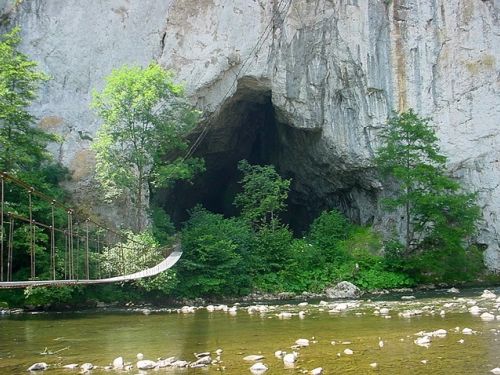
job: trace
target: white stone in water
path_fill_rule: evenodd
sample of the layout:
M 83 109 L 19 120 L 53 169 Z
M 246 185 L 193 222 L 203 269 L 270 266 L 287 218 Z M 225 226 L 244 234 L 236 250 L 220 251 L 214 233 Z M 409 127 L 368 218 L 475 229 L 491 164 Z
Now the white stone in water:
M 458 343 L 463 344 L 464 343 L 464 339 L 461 339 L 457 341 Z
M 343 351 L 345 355 L 352 355 L 353 353 L 353 351 L 351 349 L 347 348 Z
M 216 308 L 212 305 L 208 305 L 207 307 L 206 305 L 206 310 L 209 312 L 213 312 L 215 309 Z
M 76 369 L 80 366 L 79 365 L 74 363 L 72 364 L 64 365 L 63 368 L 68 369 Z
M 38 362 L 40 363 L 35 363 L 29 367 L 27 371 L 44 371 L 48 368 L 48 364 L 44 362 Z
M 281 319 L 290 319 L 292 317 L 292 313 L 288 312 L 282 312 L 278 314 L 278 317 Z
M 495 368 L 489 371 L 495 375 L 500 375 L 500 368 L 498 367 L 496 368 Z
M 322 300 L 319 302 L 319 306 L 324 306 L 328 305 L 328 302 Z
M 379 340 L 379 344 L 378 342 L 379 348 L 381 348 L 381 350 L 384 346 L 384 341 L 383 340 Z
M 462 334 L 468 335 L 472 335 L 473 334 L 473 330 L 469 328 L 465 328 L 462 330 Z
M 82 372 L 86 372 L 92 370 L 94 367 L 95 366 L 91 363 L 85 363 L 80 366 L 80 367 L 82 371 Z
M 306 314 L 304 311 L 299 311 L 298 315 L 300 319 L 304 319 Z
M 112 365 L 114 369 L 122 369 L 124 366 L 124 360 L 121 356 L 114 359 Z
M 487 312 L 486 312 L 482 314 L 481 313 L 480 318 L 484 321 L 491 321 L 495 319 L 495 316 L 494 315 Z
M 262 355 L 250 355 L 243 357 L 243 360 L 248 361 L 257 361 L 262 359 L 265 357 Z
M 302 302 L 298 304 L 299 307 L 303 307 L 308 305 L 308 302 Z
M 376 369 L 378 367 L 378 363 L 374 362 L 375 363 L 370 363 L 370 367 L 374 369 Z
M 207 355 L 208 356 L 201 357 L 193 364 L 196 366 L 203 365 L 207 365 L 211 363 L 212 361 L 211 357 Z
M 404 300 L 412 300 L 416 298 L 416 297 L 411 295 L 409 296 L 402 296 L 401 299 Z
M 421 363 L 423 364 L 427 364 L 428 361 L 426 360 L 422 360 Z
M 185 314 L 190 313 L 194 313 L 196 309 L 194 308 L 196 307 L 190 306 L 183 306 L 180 310 L 180 312 Z
M 151 314 L 151 310 L 149 309 L 142 309 L 142 313 L 145 315 L 149 315 Z
M 255 374 L 260 374 L 268 370 L 268 367 L 264 364 L 260 362 L 257 362 L 250 367 L 250 371 Z
M 228 310 L 228 306 L 226 305 L 219 305 L 215 307 L 215 310 L 218 311 L 222 311 L 227 312 Z
M 314 368 L 316 369 L 311 370 L 310 374 L 313 375 L 319 375 L 323 374 L 323 368 L 319 367 L 318 368 Z
M 141 360 L 136 363 L 138 370 L 143 370 L 152 369 L 156 367 L 156 362 L 155 362 L 151 360 Z
M 308 339 L 304 339 L 300 338 L 302 339 L 297 339 L 295 342 L 296 345 L 300 347 L 305 347 L 309 346 L 309 341 Z
M 451 288 L 446 291 L 449 293 L 460 293 L 460 290 L 454 287 Z
M 289 353 L 284 355 L 283 358 L 284 365 L 285 364 L 294 364 L 298 356 L 296 352 L 292 352 L 294 353 Z
M 477 301 L 473 300 L 468 300 L 467 303 L 467 305 L 472 306 L 476 305 L 477 303 Z
M 415 340 L 414 341 L 415 344 L 419 346 L 425 347 L 429 347 L 431 342 L 431 340 L 430 336 L 422 336 L 424 337 L 420 337 Z
M 390 310 L 387 308 L 382 308 L 379 310 L 380 314 L 385 315 L 389 314 Z
M 138 353 L 136 356 L 137 360 L 142 360 L 144 357 L 145 356 L 141 353 Z
M 475 305 L 473 306 L 468 309 L 471 314 L 474 315 L 479 315 L 481 311 L 481 307 L 480 309 L 479 306 Z
M 497 297 L 495 293 L 489 290 L 484 290 L 480 297 L 486 299 L 496 299 Z
M 447 331 L 443 329 L 439 329 L 437 330 L 432 332 L 432 336 L 441 337 L 445 337 L 447 335 Z
M 215 352 L 217 356 L 220 356 L 223 352 L 223 350 L 219 348 L 219 350 L 218 348 Z
M 440 316 L 444 317 L 446 313 L 444 312 L 446 311 L 442 310 L 440 312 Z

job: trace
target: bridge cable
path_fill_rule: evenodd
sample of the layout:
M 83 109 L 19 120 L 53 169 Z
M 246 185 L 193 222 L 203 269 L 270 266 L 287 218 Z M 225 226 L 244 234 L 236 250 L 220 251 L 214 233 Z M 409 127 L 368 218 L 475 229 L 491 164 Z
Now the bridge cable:
M 51 271 L 53 280 L 57 279 L 56 278 L 56 267 L 55 263 L 56 263 L 55 231 L 55 227 L 54 206 L 54 201 L 52 201 L 51 204 L 51 220 L 50 233 L 51 241 L 50 239 Z
M 7 281 L 12 281 L 12 274 L 13 248 L 13 241 L 14 223 L 14 219 L 11 214 L 9 222 L 9 229 L 8 248 L 8 252 L 7 277 Z

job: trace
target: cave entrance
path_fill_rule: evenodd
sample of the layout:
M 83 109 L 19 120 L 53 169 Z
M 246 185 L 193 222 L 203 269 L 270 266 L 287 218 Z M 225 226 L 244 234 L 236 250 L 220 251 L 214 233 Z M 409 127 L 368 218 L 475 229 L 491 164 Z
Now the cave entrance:
M 207 133 L 195 152 L 195 156 L 205 159 L 206 171 L 197 176 L 191 182 L 178 182 L 167 192 L 160 194 L 160 204 L 171 217 L 176 226 L 188 218 L 188 211 L 197 204 L 201 204 L 210 211 L 229 216 L 235 215 L 239 212 L 233 204 L 234 197 L 240 189 L 238 182 L 242 177 L 237 167 L 239 161 L 245 159 L 251 164 L 274 164 L 279 173 L 279 155 L 283 148 L 279 140 L 280 128 L 286 126 L 277 122 L 271 99 L 271 90 L 255 79 L 242 78 L 239 82 L 236 93 L 222 106 L 217 117 L 212 119 Z

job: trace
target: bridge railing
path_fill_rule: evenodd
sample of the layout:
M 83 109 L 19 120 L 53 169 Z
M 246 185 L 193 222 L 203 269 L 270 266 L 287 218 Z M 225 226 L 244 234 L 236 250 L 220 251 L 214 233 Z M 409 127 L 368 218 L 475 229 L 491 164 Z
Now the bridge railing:
M 151 251 L 152 244 L 140 240 L 130 232 L 125 232 L 108 227 L 82 211 L 64 204 L 31 186 L 26 182 L 6 172 L 0 172 L 0 282 L 21 280 L 92 279 L 101 279 L 135 272 L 141 267 L 146 268 L 153 265 L 162 255 L 154 256 L 166 250 Z

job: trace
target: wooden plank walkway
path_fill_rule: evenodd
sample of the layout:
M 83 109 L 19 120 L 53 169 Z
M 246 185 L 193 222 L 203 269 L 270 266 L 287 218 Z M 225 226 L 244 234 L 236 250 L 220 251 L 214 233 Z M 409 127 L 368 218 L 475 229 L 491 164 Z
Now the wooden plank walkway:
M 179 260 L 182 255 L 182 250 L 180 245 L 176 245 L 170 255 L 161 262 L 150 268 L 134 273 L 126 275 L 102 279 L 56 280 L 42 280 L 22 281 L 0 282 L 0 288 L 24 288 L 30 286 L 51 286 L 74 285 L 81 285 L 100 284 L 135 280 L 156 275 L 172 267 Z

